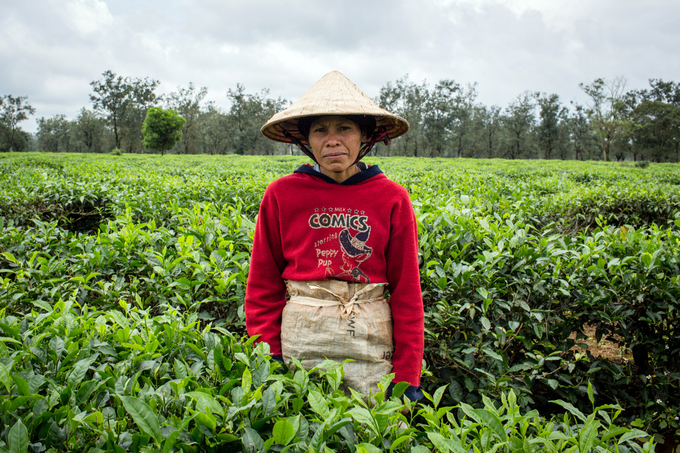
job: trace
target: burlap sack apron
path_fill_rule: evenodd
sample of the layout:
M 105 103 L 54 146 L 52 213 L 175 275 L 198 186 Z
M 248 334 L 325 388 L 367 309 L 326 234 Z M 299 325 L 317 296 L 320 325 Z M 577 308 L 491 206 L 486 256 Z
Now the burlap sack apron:
M 330 280 L 305 282 L 287 281 L 289 301 L 283 310 L 281 336 L 282 355 L 287 365 L 293 356 L 308 370 L 327 359 L 342 362 L 348 358 L 354 360 L 345 365 L 344 385 L 365 395 L 378 393 L 377 382 L 392 371 L 393 339 L 393 326 L 390 306 L 384 298 L 384 284 L 354 283 Z

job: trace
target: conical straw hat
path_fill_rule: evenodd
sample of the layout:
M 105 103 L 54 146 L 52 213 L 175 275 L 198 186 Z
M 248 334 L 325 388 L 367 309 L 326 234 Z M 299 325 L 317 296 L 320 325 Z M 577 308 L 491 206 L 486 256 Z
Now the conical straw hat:
M 299 133 L 297 123 L 300 118 L 311 116 L 328 115 L 365 115 L 375 117 L 377 127 L 385 127 L 390 140 L 407 132 L 409 124 L 406 120 L 381 108 L 344 75 L 337 71 L 332 71 L 324 76 L 294 103 L 286 109 L 276 114 L 261 128 L 261 132 L 267 137 L 276 141 L 291 143 L 291 139 L 284 134 L 285 131 L 307 145 L 306 138 Z

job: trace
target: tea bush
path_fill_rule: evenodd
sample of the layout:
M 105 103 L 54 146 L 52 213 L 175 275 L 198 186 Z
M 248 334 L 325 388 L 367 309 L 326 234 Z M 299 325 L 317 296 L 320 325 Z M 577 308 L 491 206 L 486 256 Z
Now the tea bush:
M 498 405 L 485 398 L 483 408 L 441 406 L 444 387 L 427 396 L 427 406 L 398 400 L 406 385 L 396 386 L 393 397 L 387 400 L 382 392 L 374 396 L 376 404 L 368 407 L 361 394 L 346 395 L 340 389 L 342 367 L 329 361 L 308 372 L 299 363 L 294 373 L 272 361 L 266 344 L 252 345 L 254 339 L 240 338 L 223 327 L 200 323 L 196 314 L 183 313 L 165 304 L 156 315 L 121 301 L 119 309 L 102 310 L 79 304 L 71 298 L 53 303 L 37 302 L 21 318 L 0 313 L 0 325 L 5 336 L 0 344 L 0 400 L 1 412 L 0 447 L 3 451 L 153 452 L 190 451 L 318 451 L 389 452 L 471 451 L 551 451 L 583 451 L 652 452 L 655 447 L 644 431 L 616 426 L 619 406 L 594 406 L 589 417 L 568 403 L 559 402 L 570 412 L 548 423 L 533 410 L 522 415 L 513 392 L 503 393 Z M 384 388 L 389 383 L 390 375 L 380 384 Z
M 464 417 L 463 407 L 490 411 L 489 402 L 512 398 L 524 414 L 535 407 L 544 417 L 563 412 L 569 403 L 571 416 L 593 410 L 591 399 L 601 405 L 622 404 L 618 420 L 656 431 L 670 430 L 679 398 L 678 289 L 678 166 L 650 164 L 646 169 L 603 163 L 368 158 L 410 191 L 418 221 L 421 253 L 421 280 L 426 308 L 426 391 L 447 407 L 459 407 L 452 414 Z M 124 305 L 156 321 L 174 311 L 214 333 L 228 331 L 238 345 L 244 332 L 242 306 L 254 225 L 261 196 L 269 182 L 292 171 L 306 160 L 292 157 L 184 156 L 116 156 L 16 154 L 0 157 L 0 299 L 9 319 L 28 323 L 36 307 L 54 307 L 58 301 L 69 301 L 79 323 L 83 312 L 109 313 Z M 624 352 L 630 349 L 635 360 L 600 360 L 583 343 L 586 326 L 595 328 L 598 342 L 602 337 L 618 342 Z M 450 429 L 490 429 L 485 417 L 485 424 L 469 427 L 449 425 L 439 433 L 447 442 L 432 434 L 404 434 L 417 440 L 407 448 L 458 448 L 448 444 Z M 130 416 L 123 402 L 114 396 L 116 417 Z M 106 449 L 124 441 L 100 444 L 107 435 L 99 433 L 92 448 Z M 10 400 L 23 395 L 19 387 L 9 387 Z M 86 213 L 89 222 L 79 224 L 73 213 Z M 282 422 L 275 432 L 290 432 L 288 425 Z M 123 448 L 139 449 L 141 444 L 132 442 Z M 145 440 L 147 446 L 159 441 L 152 436 Z M 103 363 L 101 353 L 92 366 Z

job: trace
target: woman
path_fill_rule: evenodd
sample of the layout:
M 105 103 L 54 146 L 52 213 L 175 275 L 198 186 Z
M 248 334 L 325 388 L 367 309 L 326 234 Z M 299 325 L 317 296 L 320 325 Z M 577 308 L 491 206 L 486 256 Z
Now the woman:
M 274 181 L 265 192 L 257 221 L 245 301 L 246 324 L 249 334 L 269 343 L 273 355 L 281 355 L 286 362 L 292 357 L 300 359 L 305 367 L 313 367 L 326 358 L 340 362 L 349 358 L 353 361 L 345 365 L 345 385 L 365 394 L 378 392 L 377 384 L 386 374 L 395 373 L 394 383 L 405 381 L 411 384 L 404 394 L 412 400 L 421 398 L 420 379 L 423 353 L 424 321 L 418 262 L 417 224 L 408 194 L 404 188 L 386 178 L 377 166 L 367 166 L 359 160 L 379 141 L 385 142 L 406 132 L 409 126 L 407 121 L 382 109 L 339 72 L 331 72 L 322 78 L 289 108 L 273 116 L 260 130 L 268 138 L 297 145 L 317 164 L 300 166 L 293 174 Z M 385 288 L 389 294 L 389 303 L 384 297 Z

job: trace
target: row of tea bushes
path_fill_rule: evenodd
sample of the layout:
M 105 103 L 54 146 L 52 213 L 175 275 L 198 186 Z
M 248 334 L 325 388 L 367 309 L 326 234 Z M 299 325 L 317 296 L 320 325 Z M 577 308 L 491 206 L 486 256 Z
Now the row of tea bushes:
M 94 223 L 76 224 L 83 214 L 99 212 L 102 221 L 130 211 L 135 221 L 142 222 L 154 219 L 159 226 L 169 220 L 169 202 L 186 209 L 198 201 L 220 206 L 237 200 L 243 204 L 248 215 L 255 216 L 261 197 L 268 183 L 278 177 L 289 174 L 306 160 L 298 157 L 188 156 L 145 156 L 141 155 L 107 156 L 92 155 L 14 154 L 0 157 L 0 212 L 6 220 L 13 219 L 17 224 L 30 225 L 29 220 L 36 217 L 46 220 L 60 220 L 61 224 L 74 230 L 88 232 Z M 674 165 L 652 165 L 646 168 L 597 162 L 523 161 L 443 159 L 368 158 L 369 164 L 378 164 L 390 178 L 405 186 L 415 200 L 450 200 L 452 195 L 469 197 L 471 201 L 467 208 L 487 213 L 514 214 L 530 220 L 537 228 L 557 220 L 561 230 L 570 232 L 595 225 L 598 217 L 618 226 L 628 225 L 641 229 L 654 223 L 661 227 L 672 221 L 680 208 L 677 171 Z
M 453 380 L 450 390 L 453 401 L 478 402 L 481 394 L 514 387 L 531 404 L 546 405 L 556 394 L 576 404 L 583 402 L 588 378 L 593 380 L 601 398 L 624 403 L 638 415 L 660 412 L 677 405 L 680 392 L 680 314 L 680 233 L 678 229 L 598 227 L 571 237 L 558 234 L 548 228 L 539 230 L 512 215 L 489 217 L 479 216 L 469 210 L 423 204 L 419 206 L 422 235 L 424 287 L 427 291 L 429 363 L 435 368 L 436 384 Z M 633 360 L 603 361 L 579 351 L 585 326 L 595 327 L 597 339 L 612 338 L 623 348 L 632 349 Z
M 37 300 L 20 318 L 0 309 L 0 327 L 4 335 L 0 344 L 0 452 L 180 452 L 218 451 L 269 452 L 383 452 L 551 451 L 652 452 L 655 448 L 644 431 L 618 426 L 619 406 L 595 406 L 592 388 L 588 392 L 592 406 L 588 416 L 567 402 L 556 402 L 567 410 L 564 416 L 547 422 L 535 411 L 522 411 L 512 391 L 502 394 L 496 403 L 487 398 L 479 409 L 463 403 L 454 407 L 441 405 L 445 386 L 426 396 L 426 405 L 400 401 L 398 397 L 407 385 L 397 385 L 391 399 L 378 392 L 373 406 L 368 406 L 360 394 L 345 395 L 339 388 L 342 378 L 342 365 L 329 362 L 307 372 L 300 366 L 293 372 L 272 361 L 266 343 L 253 347 L 253 339 L 240 338 L 223 327 L 200 323 L 196 315 L 183 313 L 165 304 L 154 314 L 121 301 L 119 309 L 103 310 L 76 302 L 75 298 L 59 299 L 53 306 Z
M 402 159 L 370 159 L 411 192 L 419 223 L 422 283 L 427 311 L 427 362 L 430 373 L 424 381 L 429 393 L 447 384 L 444 403 L 482 406 L 484 394 L 496 399 L 512 388 L 521 407 L 536 407 L 546 414 L 563 410 L 548 401 L 560 398 L 586 411 L 587 381 L 592 381 L 598 403 L 621 402 L 630 421 L 639 416 L 645 426 L 663 430 L 663 423 L 676 417 L 679 393 L 677 316 L 678 284 L 677 183 L 672 165 L 653 165 L 645 169 L 600 163 Z M 133 156 L 31 155 L 0 156 L 0 295 L 10 314 L 21 315 L 37 301 L 52 304 L 61 297 L 102 310 L 118 307 L 120 301 L 156 314 L 161 306 L 174 306 L 243 334 L 242 301 L 248 268 L 251 238 L 260 197 L 269 182 L 305 162 L 299 158 L 249 158 L 234 156 Z M 585 325 L 596 326 L 598 335 L 615 338 L 634 352 L 635 362 L 598 360 L 576 348 Z M 634 210 L 591 216 L 598 208 L 587 200 L 616 200 L 616 191 L 652 201 L 661 214 L 658 218 L 637 215 Z

